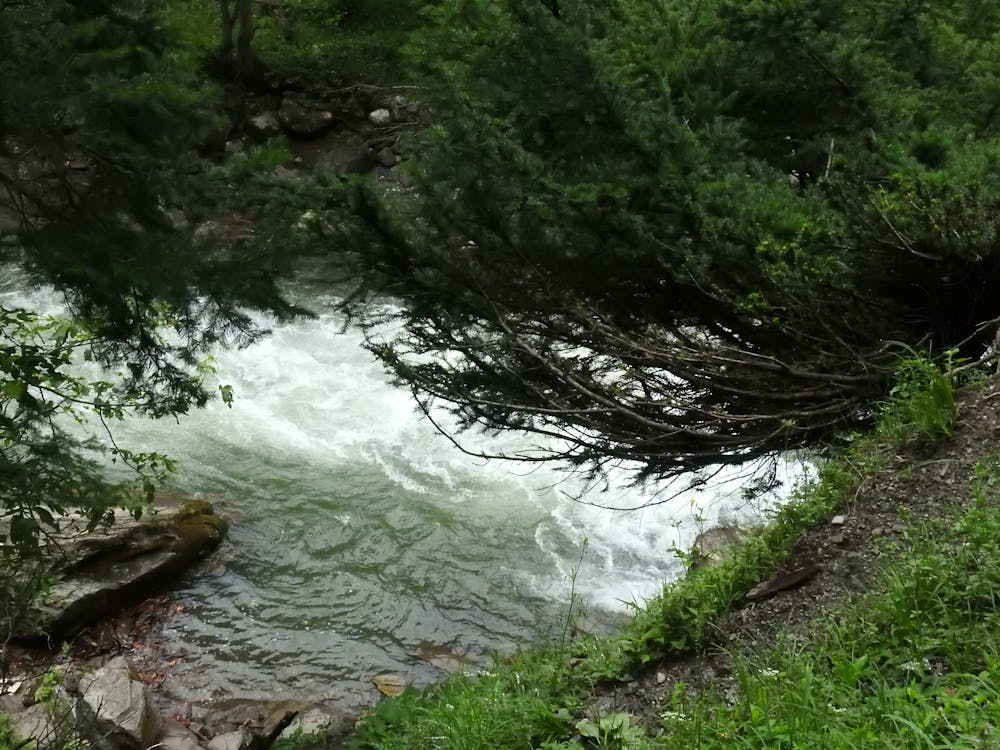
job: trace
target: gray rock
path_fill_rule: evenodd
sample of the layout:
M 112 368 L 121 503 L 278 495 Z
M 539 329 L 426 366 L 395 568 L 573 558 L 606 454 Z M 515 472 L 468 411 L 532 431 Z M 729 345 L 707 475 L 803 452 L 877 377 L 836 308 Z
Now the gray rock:
M 382 108 L 378 108 L 369 113 L 368 119 L 373 125 L 380 126 L 386 126 L 392 122 L 392 114 L 388 109 Z
M 26 742 L 34 740 L 23 747 L 32 748 L 41 745 L 46 745 L 57 737 L 56 722 L 49 707 L 43 704 L 35 704 L 26 708 L 16 702 L 12 701 L 0 703 L 0 713 L 8 718 L 14 737 Z M 15 743 L 15 748 L 20 743 Z
M 398 161 L 398 157 L 391 148 L 386 147 L 379 150 L 375 155 L 375 156 L 379 163 L 386 167 L 392 167 L 396 165 Z
M 250 745 L 251 735 L 241 730 L 240 731 L 230 732 L 215 736 L 209 741 L 207 746 L 208 750 L 243 750 Z M 284 737 L 284 732 L 280 736 Z
M 149 689 L 135 678 L 133 669 L 124 657 L 117 657 L 93 673 L 82 677 L 80 681 L 80 694 L 77 704 L 77 716 L 81 729 L 98 747 L 110 750 L 144 750 L 152 745 L 159 735 L 162 723 L 161 717 L 153 705 Z
M 278 134 L 281 130 L 281 125 L 277 115 L 273 112 L 264 112 L 248 119 L 246 123 L 245 129 L 248 136 L 255 140 L 260 141 L 266 140 Z
M 278 112 L 278 119 L 283 129 L 290 135 L 302 138 L 315 137 L 330 129 L 334 123 L 334 115 L 328 111 L 307 107 L 292 100 L 285 98 Z
M 380 163 L 374 152 L 365 145 L 341 146 L 331 149 L 322 160 L 322 165 L 344 174 L 367 174 L 374 170 Z
M 226 142 L 224 149 L 227 154 L 234 154 L 242 152 L 244 149 L 244 144 L 242 140 L 237 137 Z
M 164 718 L 158 744 L 163 750 L 202 750 L 202 746 L 197 735 L 186 726 L 175 719 Z M 232 750 L 240 750 L 238 747 Z
M 846 516 L 842 515 L 836 515 L 830 521 L 831 525 L 836 526 L 843 526 L 846 522 Z
M 350 717 L 332 713 L 320 707 L 316 706 L 298 714 L 288 726 L 278 735 L 278 740 L 287 740 L 297 735 L 312 735 L 329 730 L 342 731 L 353 726 L 353 721 Z
M 204 724 L 210 735 L 217 736 L 241 730 L 246 730 L 252 733 L 257 740 L 256 744 L 270 745 L 301 711 L 307 708 L 308 704 L 291 700 L 266 701 L 247 699 L 229 699 L 218 702 L 211 706 Z

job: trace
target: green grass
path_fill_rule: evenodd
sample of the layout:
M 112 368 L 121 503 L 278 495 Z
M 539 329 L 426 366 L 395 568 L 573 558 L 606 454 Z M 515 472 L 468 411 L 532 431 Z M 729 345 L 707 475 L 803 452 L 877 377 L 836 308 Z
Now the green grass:
M 972 508 L 950 528 L 926 528 L 915 549 L 885 568 L 883 585 L 841 618 L 831 620 L 803 647 L 785 643 L 757 661 L 739 661 L 739 697 L 732 705 L 717 695 L 692 697 L 684 689 L 676 691 L 654 746 L 664 748 L 831 748 L 1000 748 L 997 724 L 1000 719 L 1000 505 L 991 487 L 999 473 L 994 465 L 976 483 Z
M 852 501 L 865 477 L 888 467 L 902 445 L 946 435 L 957 412 L 949 378 L 932 364 L 915 359 L 905 365 L 872 433 L 854 437 L 839 457 L 822 465 L 815 480 L 798 489 L 769 526 L 746 542 L 722 565 L 690 572 L 686 579 L 667 585 L 662 596 L 638 609 L 630 626 L 617 638 L 583 640 L 525 652 L 478 677 L 454 677 L 434 688 L 383 701 L 346 746 L 358 750 L 446 748 L 450 750 L 559 750 L 679 748 L 993 747 L 992 724 L 1000 715 L 994 676 L 1000 645 L 995 591 L 1000 591 L 1000 514 L 985 489 L 997 472 L 984 472 L 972 511 L 946 535 L 937 530 L 920 550 L 891 566 L 884 593 L 821 630 L 814 647 L 782 648 L 757 663 L 739 663 L 740 699 L 732 706 L 719 696 L 693 695 L 680 685 L 656 725 L 641 725 L 622 711 L 596 711 L 592 691 L 601 681 L 627 678 L 630 670 L 656 658 L 712 647 L 716 620 L 783 559 L 802 532 Z
M 771 523 L 741 545 L 724 565 L 693 571 L 684 579 L 666 586 L 662 595 L 639 610 L 622 637 L 622 652 L 629 661 L 643 663 L 675 653 L 704 648 L 712 643 L 716 620 L 759 581 L 767 577 L 786 556 L 802 533 L 844 507 L 856 494 L 865 477 L 885 468 L 899 449 L 915 442 L 929 442 L 947 435 L 958 413 L 950 377 L 932 361 L 916 357 L 903 361 L 897 371 L 896 384 L 882 407 L 871 433 L 851 436 L 848 447 L 835 459 L 820 465 L 816 478 L 794 489 L 789 503 L 781 509 Z

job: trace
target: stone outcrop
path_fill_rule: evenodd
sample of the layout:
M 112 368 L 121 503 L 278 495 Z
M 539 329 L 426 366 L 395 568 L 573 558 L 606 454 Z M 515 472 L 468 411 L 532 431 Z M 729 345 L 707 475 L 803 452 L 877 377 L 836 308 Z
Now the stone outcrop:
M 123 513 L 109 529 L 91 533 L 67 521 L 53 544 L 60 560 L 57 583 L 36 606 L 16 635 L 20 640 L 64 641 L 89 624 L 115 613 L 132 602 L 149 596 L 157 584 L 171 581 L 219 544 L 227 528 L 226 522 L 214 513 L 210 504 L 193 500 L 171 514 L 140 522 Z
M 229 699 L 198 708 L 199 722 L 188 722 L 162 716 L 152 701 L 150 688 L 141 682 L 132 664 L 123 656 L 117 656 L 95 670 L 82 672 L 77 668 L 58 668 L 59 679 L 50 686 L 44 699 L 39 701 L 39 691 L 31 689 L 26 681 L 16 695 L 0 695 L 0 714 L 8 719 L 18 746 L 28 750 L 53 746 L 84 746 L 102 750 L 145 750 L 154 746 L 166 750 L 266 750 L 277 741 L 314 737 L 328 747 L 328 740 L 345 736 L 354 728 L 355 719 L 345 714 L 332 712 L 319 706 L 288 700 Z

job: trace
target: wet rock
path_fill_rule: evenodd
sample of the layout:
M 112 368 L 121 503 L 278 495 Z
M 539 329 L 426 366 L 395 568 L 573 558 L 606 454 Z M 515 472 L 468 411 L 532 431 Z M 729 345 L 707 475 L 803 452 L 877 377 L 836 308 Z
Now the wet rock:
M 153 705 L 148 687 L 139 682 L 131 666 L 124 657 L 117 657 L 96 671 L 81 678 L 79 687 L 80 693 L 77 703 L 77 716 L 81 729 L 100 748 L 111 750 L 144 750 L 152 745 L 159 735 L 162 723 L 161 717 Z
M 120 515 L 113 526 L 101 532 L 89 532 L 66 524 L 54 543 L 58 553 L 64 561 L 57 582 L 31 614 L 16 635 L 23 640 L 65 640 L 89 624 L 121 610 L 132 601 L 149 596 L 156 583 L 173 579 L 219 544 L 227 528 L 226 521 L 215 515 L 209 503 L 196 501 L 184 505 L 172 515 L 150 521 L 139 522 L 124 514 Z

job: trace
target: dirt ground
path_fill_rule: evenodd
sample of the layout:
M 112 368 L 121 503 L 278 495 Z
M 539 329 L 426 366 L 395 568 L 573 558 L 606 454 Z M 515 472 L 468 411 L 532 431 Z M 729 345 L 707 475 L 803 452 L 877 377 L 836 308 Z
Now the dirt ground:
M 977 464 L 1000 459 L 996 451 L 1000 435 L 1000 383 L 994 382 L 986 389 L 969 389 L 960 394 L 960 415 L 952 435 L 929 449 L 917 449 L 895 457 L 888 468 L 865 480 L 854 497 L 845 498 L 844 510 L 802 535 L 779 572 L 817 566 L 818 572 L 802 584 L 761 601 L 746 602 L 720 619 L 716 647 L 702 655 L 670 658 L 653 664 L 624 684 L 605 687 L 596 700 L 603 711 L 626 711 L 636 717 L 647 717 L 650 725 L 658 724 L 657 716 L 668 707 L 674 686 L 683 682 L 689 691 L 710 688 L 724 696 L 737 695 L 737 683 L 733 670 L 733 655 L 750 656 L 767 653 L 780 632 L 793 641 L 805 639 L 816 623 L 836 615 L 869 589 L 889 558 L 909 546 L 908 529 L 955 517 L 971 500 Z

